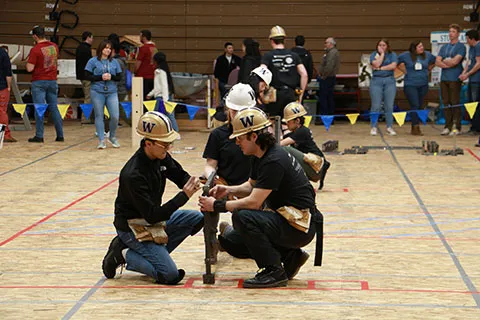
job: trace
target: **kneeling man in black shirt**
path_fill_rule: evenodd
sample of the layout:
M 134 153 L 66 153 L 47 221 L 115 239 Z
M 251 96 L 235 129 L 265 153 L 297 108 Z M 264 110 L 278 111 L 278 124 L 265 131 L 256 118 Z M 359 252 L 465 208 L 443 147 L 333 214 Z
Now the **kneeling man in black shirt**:
M 246 253 L 255 260 L 260 270 L 254 278 L 243 281 L 243 288 L 258 288 L 286 286 L 289 279 L 293 278 L 309 257 L 308 253 L 300 249 L 310 243 L 317 234 L 315 265 L 321 266 L 323 230 L 323 217 L 315 205 L 315 192 L 299 163 L 276 143 L 274 136 L 268 129 L 271 124 L 264 112 L 257 108 L 253 107 L 240 110 L 232 121 L 233 133 L 230 138 L 234 138 L 244 154 L 254 156 L 249 181 L 237 186 L 216 185 L 211 191 L 209 197 L 200 197 L 200 204 L 202 212 L 232 212 L 233 230 L 224 235 L 227 242 L 230 234 L 233 239 L 241 239 Z M 231 194 L 237 196 L 238 200 L 220 200 Z

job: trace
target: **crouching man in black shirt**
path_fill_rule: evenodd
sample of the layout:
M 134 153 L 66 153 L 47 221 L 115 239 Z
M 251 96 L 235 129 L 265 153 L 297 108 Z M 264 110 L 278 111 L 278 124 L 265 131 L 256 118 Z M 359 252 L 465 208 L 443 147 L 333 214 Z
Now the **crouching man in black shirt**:
M 243 282 L 243 288 L 258 288 L 287 286 L 288 281 L 296 275 L 309 256 L 306 252 L 300 249 L 310 243 L 317 234 L 315 265 L 321 266 L 323 230 L 323 217 L 315 205 L 315 193 L 302 168 L 292 156 L 275 143 L 275 137 L 267 130 L 271 124 L 264 112 L 254 107 L 240 110 L 232 121 L 233 133 L 230 137 L 235 139 L 245 155 L 254 155 L 249 180 L 241 185 L 235 186 L 217 186 L 212 189 L 209 197 L 199 197 L 202 212 L 232 212 L 233 229 L 228 232 L 232 235 L 239 235 L 246 254 L 255 260 L 261 271 L 254 277 Z M 222 199 L 230 193 L 242 199 L 228 201 L 215 199 Z M 298 219 L 290 223 L 283 217 L 293 212 Z M 225 234 L 226 242 L 230 235 Z
M 141 146 L 122 169 L 120 174 L 118 194 L 115 203 L 115 212 L 114 225 L 118 235 L 112 241 L 103 262 L 102 267 L 104 274 L 107 278 L 114 278 L 117 267 L 126 263 L 126 269 L 138 272 L 152 277 L 157 283 L 166 284 L 176 284 L 184 278 L 185 271 L 177 268 L 170 254 L 187 236 L 196 234 L 203 226 L 203 213 L 193 210 L 179 210 L 200 187 L 198 178 L 190 176 L 168 152 L 179 134 L 173 130 L 169 119 L 162 113 L 153 111 L 146 113 L 140 117 L 136 132 L 142 136 Z M 166 179 L 170 180 L 182 190 L 168 202 L 162 204 L 162 197 L 166 184 Z M 147 232 L 135 230 L 132 220 L 138 225 L 140 218 L 145 224 L 154 225 L 154 230 L 150 227 L 145 228 Z

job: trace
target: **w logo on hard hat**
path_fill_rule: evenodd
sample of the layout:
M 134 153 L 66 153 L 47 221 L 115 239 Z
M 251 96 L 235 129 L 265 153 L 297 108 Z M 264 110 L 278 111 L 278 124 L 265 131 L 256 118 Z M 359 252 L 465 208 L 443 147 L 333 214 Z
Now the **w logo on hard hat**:
M 254 122 L 253 120 L 254 116 L 255 115 L 249 115 L 245 117 L 241 117 L 240 120 L 242 124 L 245 128 L 252 126 L 253 126 Z
M 300 113 L 300 109 L 297 107 L 292 107 L 291 109 L 294 114 L 296 114 Z
M 151 133 L 156 124 L 154 123 L 143 121 L 143 131 L 146 132 Z

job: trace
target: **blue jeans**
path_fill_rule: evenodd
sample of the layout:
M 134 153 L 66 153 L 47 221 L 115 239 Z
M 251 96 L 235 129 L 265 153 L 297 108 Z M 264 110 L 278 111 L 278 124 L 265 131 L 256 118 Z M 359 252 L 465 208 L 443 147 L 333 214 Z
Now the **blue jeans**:
M 181 244 L 186 237 L 196 232 L 195 228 L 203 221 L 203 213 L 193 210 L 176 210 L 167 222 L 166 232 L 168 236 L 168 243 L 165 245 L 160 245 L 153 242 L 141 242 L 137 241 L 133 233 L 116 230 L 123 243 L 129 247 L 126 256 L 127 270 L 135 271 L 159 280 L 159 273 L 163 276 L 167 283 L 174 283 L 178 275 L 178 269 L 170 254 L 177 246 Z
M 111 139 L 116 137 L 116 131 L 118 126 L 119 116 L 119 105 L 117 92 L 111 93 L 106 93 L 98 92 L 92 89 L 91 90 L 91 100 L 93 105 L 95 116 L 95 125 L 97 134 L 100 141 L 104 140 L 104 132 L 105 128 L 104 121 L 104 106 L 106 106 L 110 117 L 109 124 L 110 133 L 109 137 Z
M 158 111 L 164 114 L 169 118 L 172 125 L 172 128 L 177 132 L 179 132 L 178 124 L 177 124 L 174 111 L 171 112 L 173 113 L 168 113 L 165 109 L 160 107 L 160 102 L 162 101 L 163 103 L 163 98 L 161 97 L 157 97 L 156 100 L 156 105 L 154 110 L 157 111 Z
M 56 80 L 39 80 L 33 81 L 31 87 L 33 103 L 44 104 L 48 104 L 47 110 L 48 110 L 51 116 L 54 123 L 55 128 L 57 137 L 64 137 L 63 130 L 63 125 L 61 116 L 57 105 L 58 85 Z M 43 119 L 38 118 L 37 112 L 34 112 L 36 124 L 36 137 L 43 138 L 44 134 L 44 126 Z
M 371 108 L 371 112 L 379 113 L 381 109 L 381 104 L 383 100 L 384 105 L 386 122 L 387 127 L 392 127 L 393 123 L 393 107 L 395 99 L 396 91 L 396 83 L 394 77 L 373 77 L 370 86 Z M 373 128 L 373 123 L 371 125 Z
M 476 82 L 474 83 L 470 83 L 469 81 L 468 88 L 468 101 L 471 102 L 479 101 L 480 97 L 480 83 Z M 480 132 L 480 107 L 477 107 L 477 108 L 471 121 L 471 129 L 469 130 L 473 131 Z
M 324 79 L 317 78 L 319 85 L 318 98 L 319 106 L 319 110 L 316 112 L 321 115 L 333 115 L 335 111 L 334 94 L 334 88 L 336 81 L 336 77 L 335 76 L 331 77 L 328 77 Z
M 413 86 L 404 86 L 404 92 L 406 96 L 410 106 L 410 110 L 418 110 L 422 108 L 424 102 L 424 98 L 428 92 L 428 84 L 419 87 Z M 419 125 L 419 118 L 417 112 L 412 112 L 410 113 L 412 125 Z

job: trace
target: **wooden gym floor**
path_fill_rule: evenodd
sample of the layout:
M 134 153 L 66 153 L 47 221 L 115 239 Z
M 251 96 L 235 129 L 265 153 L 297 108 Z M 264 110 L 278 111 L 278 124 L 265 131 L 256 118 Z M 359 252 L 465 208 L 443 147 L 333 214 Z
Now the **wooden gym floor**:
M 178 287 L 157 286 L 147 277 L 127 271 L 114 280 L 105 280 L 101 270 L 101 262 L 114 232 L 112 220 L 119 171 L 134 151 L 130 146 L 130 127 L 119 128 L 120 149 L 95 150 L 97 140 L 93 136 L 94 126 L 82 126 L 76 122 L 66 122 L 64 143 L 56 143 L 53 127 L 46 127 L 45 144 L 30 144 L 26 142 L 33 132 L 13 132 L 19 143 L 5 145 L 0 151 L 0 318 L 7 319 L 320 319 L 480 319 L 480 254 L 479 149 L 474 147 L 477 137 L 461 136 L 456 138 L 457 145 L 465 150 L 465 156 L 424 156 L 414 150 L 384 149 L 371 150 L 365 155 L 327 155 L 332 164 L 326 179 L 325 190 L 317 194 L 318 207 L 325 216 L 325 246 L 323 267 L 313 267 L 314 242 L 305 248 L 313 256 L 287 288 L 248 290 L 238 288 L 238 280 L 253 276 L 257 268 L 252 261 L 235 259 L 220 252 L 217 268 L 217 284 L 205 287 L 201 281 L 204 254 L 202 233 L 187 239 L 173 254 L 176 264 L 187 271 L 186 277 Z M 422 139 L 438 141 L 441 149 L 453 149 L 454 138 L 439 136 L 440 127 L 423 126 L 424 137 L 410 137 L 408 124 L 398 130 L 398 136 L 370 136 L 368 124 L 337 123 L 327 134 L 322 126 L 311 126 L 318 145 L 329 139 L 339 139 L 341 151 L 354 145 L 373 146 L 420 146 Z M 200 157 L 209 132 L 182 132 L 182 140 L 174 147 L 175 157 L 191 174 L 198 175 L 203 171 L 204 160 Z M 168 199 L 178 191 L 170 184 L 164 198 Z M 196 208 L 196 195 L 185 207 Z M 230 215 L 223 214 L 221 220 L 230 220 Z

